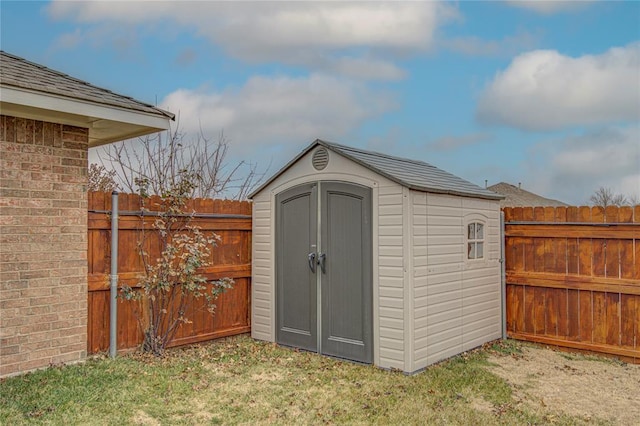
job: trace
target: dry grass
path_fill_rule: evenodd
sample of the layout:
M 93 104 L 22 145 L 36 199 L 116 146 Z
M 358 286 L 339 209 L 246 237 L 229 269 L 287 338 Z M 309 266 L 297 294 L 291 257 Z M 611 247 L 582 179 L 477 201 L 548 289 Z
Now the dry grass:
M 203 345 L 169 351 L 168 355 L 160 359 L 138 355 L 109 359 L 94 359 L 82 365 L 55 368 L 0 381 L 0 422 L 11 424 L 39 423 L 48 424 L 253 424 L 483 424 L 585 424 L 586 418 L 518 404 L 509 383 L 490 370 L 494 367 L 486 360 L 490 354 L 509 357 L 509 351 L 518 351 L 518 345 L 489 347 L 453 358 L 414 376 L 351 363 L 254 341 L 245 335 Z
M 571 415 L 586 420 L 605 420 L 613 424 L 628 425 L 640 424 L 640 406 L 638 392 L 640 388 L 640 365 L 626 364 L 614 359 L 591 355 L 584 355 L 561 352 L 534 345 L 517 344 L 520 348 L 519 353 L 508 356 L 491 355 L 488 360 L 496 366 L 489 369 L 506 380 L 512 386 L 514 399 L 531 409 L 544 412 L 549 411 Z

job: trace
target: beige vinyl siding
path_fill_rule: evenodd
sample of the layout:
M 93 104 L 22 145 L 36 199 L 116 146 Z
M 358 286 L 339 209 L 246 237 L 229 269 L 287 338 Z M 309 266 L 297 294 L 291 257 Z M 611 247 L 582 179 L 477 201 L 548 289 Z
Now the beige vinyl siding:
M 268 192 L 262 192 L 253 199 L 252 250 L 252 327 L 251 332 L 253 338 L 261 340 L 274 341 L 273 328 L 273 294 L 274 290 L 272 265 L 273 261 L 273 243 L 271 229 L 271 205 Z
M 429 194 L 412 191 L 411 198 L 412 231 L 411 236 L 412 243 L 414 316 L 413 321 L 414 359 L 410 370 L 415 371 L 431 364 L 500 337 L 500 277 L 499 254 L 499 213 L 498 202 L 435 194 Z M 472 261 L 466 260 L 466 227 L 470 220 L 485 223 L 485 256 L 483 260 Z
M 372 188 L 373 264 L 373 330 L 374 364 L 384 368 L 396 368 L 408 372 L 414 372 L 431 364 L 500 337 L 501 330 L 499 202 L 410 190 L 330 150 L 328 167 L 318 172 L 311 165 L 312 152 L 307 153 L 254 197 L 252 316 L 252 337 L 275 342 L 275 245 L 275 195 L 294 186 L 309 182 L 331 180 L 351 182 Z M 468 261 L 466 232 L 469 221 L 481 221 L 485 226 L 484 259 Z
M 395 368 L 405 370 L 405 312 L 404 307 L 405 281 L 404 277 L 403 200 L 403 188 L 398 185 L 392 185 L 379 188 L 378 193 L 378 242 L 379 246 L 378 265 L 379 289 L 379 345 L 380 367 Z
M 415 368 L 420 368 L 459 353 L 462 345 L 462 266 L 464 252 L 462 230 L 462 202 L 460 197 L 432 194 L 426 194 L 427 206 L 427 271 L 426 306 L 416 313 L 416 319 L 426 317 L 426 348 L 422 348 L 416 358 Z
M 424 365 L 426 361 L 428 337 L 427 326 L 427 305 L 429 300 L 427 292 L 428 276 L 428 264 L 427 255 L 428 251 L 427 240 L 427 228 L 428 224 L 427 215 L 427 194 L 423 192 L 411 191 L 411 206 L 412 222 L 411 243 L 413 258 L 413 285 L 412 296 L 414 303 L 413 329 L 414 353 L 414 365 L 411 370 L 416 370 L 415 363 Z
M 402 186 L 383 177 L 331 151 L 327 167 L 319 172 L 311 166 L 312 151 L 301 158 L 254 197 L 253 247 L 252 316 L 252 338 L 275 342 L 275 244 L 275 194 L 303 183 L 330 180 L 351 182 L 372 188 L 373 264 L 373 314 L 374 363 L 382 367 L 404 369 L 404 300 L 403 251 Z
M 499 202 L 474 199 L 463 199 L 464 225 L 465 233 L 467 223 L 476 220 L 484 221 L 485 227 L 485 259 L 481 261 L 468 261 L 463 274 L 463 315 L 465 319 L 463 326 L 463 345 L 462 350 L 469 350 L 491 340 L 501 337 L 501 281 L 500 276 L 501 272 L 499 260 L 500 256 L 500 235 Z

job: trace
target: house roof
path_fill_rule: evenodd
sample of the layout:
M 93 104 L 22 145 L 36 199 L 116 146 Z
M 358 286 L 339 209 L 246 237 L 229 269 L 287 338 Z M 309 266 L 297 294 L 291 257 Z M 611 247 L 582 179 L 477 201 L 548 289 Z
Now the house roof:
M 151 105 L 97 86 L 0 50 L 0 88 L 3 114 L 20 116 L 88 127 L 90 131 L 90 142 L 93 146 L 163 130 L 168 128 L 168 121 L 174 119 L 174 114 Z
M 487 188 L 487 189 L 503 195 L 505 198 L 501 202 L 501 207 L 523 207 L 548 206 L 552 207 L 567 206 L 569 205 L 554 199 L 546 198 L 534 193 L 522 189 L 520 185 L 516 186 L 505 182 L 500 182 Z
M 423 161 L 408 159 L 346 146 L 317 139 L 310 145 L 250 195 L 250 199 L 283 173 L 303 156 L 317 146 L 322 146 L 359 164 L 399 184 L 414 190 L 425 192 L 448 194 L 476 198 L 500 200 L 502 196 L 491 191 L 485 189 Z

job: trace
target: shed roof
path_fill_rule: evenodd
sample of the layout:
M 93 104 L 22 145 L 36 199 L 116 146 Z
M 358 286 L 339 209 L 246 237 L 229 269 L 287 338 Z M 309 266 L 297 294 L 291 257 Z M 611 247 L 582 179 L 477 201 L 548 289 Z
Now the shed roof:
M 423 161 L 408 159 L 346 146 L 317 139 L 310 145 L 250 195 L 249 199 L 263 189 L 303 156 L 317 146 L 322 146 L 359 164 L 401 185 L 417 191 L 456 195 L 466 197 L 500 200 L 503 196 L 489 190 L 485 189 Z
M 90 140 L 94 126 L 92 146 L 149 133 L 168 128 L 168 120 L 174 119 L 175 115 L 154 106 L 91 84 L 58 71 L 54 70 L 0 50 L 0 87 L 2 91 L 2 104 L 3 114 L 22 116 L 30 118 L 47 120 L 50 116 L 63 122 L 90 127 Z M 87 116 L 91 116 L 90 120 L 82 119 Z M 97 126 L 91 125 L 100 122 Z

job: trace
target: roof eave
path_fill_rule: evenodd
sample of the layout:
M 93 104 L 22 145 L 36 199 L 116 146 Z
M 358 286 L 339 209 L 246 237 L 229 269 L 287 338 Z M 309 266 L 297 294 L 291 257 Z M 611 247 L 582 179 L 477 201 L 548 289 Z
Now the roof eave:
M 153 133 L 169 129 L 169 122 L 174 119 L 175 115 L 169 112 L 157 109 L 157 113 L 145 112 L 94 102 L 27 90 L 13 86 L 0 85 L 0 102 L 2 113 L 27 118 L 73 125 L 89 128 L 92 147 Z
M 434 188 L 424 187 L 404 183 L 402 184 L 410 189 L 422 192 L 435 193 L 447 195 L 452 195 L 464 197 L 469 198 L 484 199 L 489 200 L 499 201 L 505 198 L 504 196 L 497 194 L 494 196 L 490 194 L 466 193 L 461 191 L 447 190 L 443 190 L 438 188 Z

